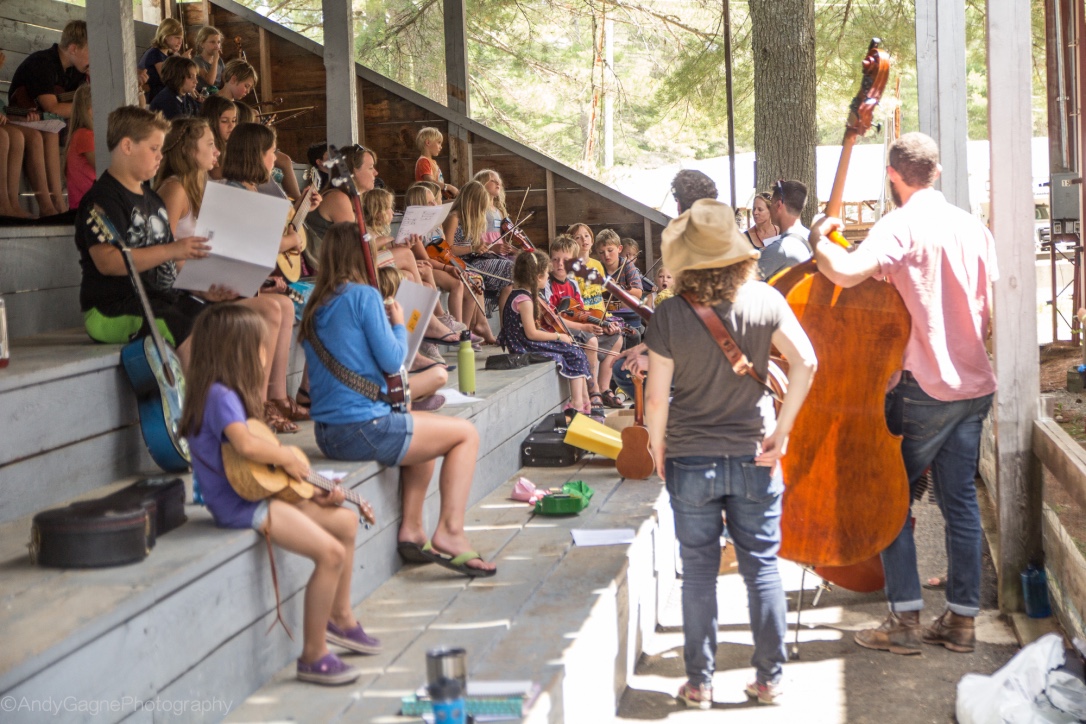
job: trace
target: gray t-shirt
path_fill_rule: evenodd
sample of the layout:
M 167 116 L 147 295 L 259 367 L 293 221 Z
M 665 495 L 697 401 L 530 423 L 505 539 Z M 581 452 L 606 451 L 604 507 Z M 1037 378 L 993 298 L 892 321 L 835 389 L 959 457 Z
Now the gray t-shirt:
M 218 61 L 216 71 L 215 82 L 210 84 L 204 81 L 202 74 L 207 72 L 211 67 L 209 62 L 197 54 L 194 54 L 193 60 L 198 67 L 199 73 L 197 77 L 197 90 L 202 92 L 207 88 L 212 86 L 221 89 L 222 77 L 225 65 L 221 57 Z
M 674 361 L 673 395 L 669 411 L 667 431 L 667 454 L 668 458 L 707 456 L 713 457 L 755 455 L 764 436 L 776 426 L 773 400 L 766 388 L 748 376 L 738 377 L 710 333 L 683 298 L 673 297 L 659 305 L 647 330 L 645 341 L 650 350 Z M 767 373 L 772 334 L 793 314 L 783 296 L 775 289 L 762 282 L 750 282 L 742 286 L 734 303 L 721 302 L 714 309 L 763 380 Z
M 808 260 L 812 255 L 804 240 L 793 232 L 786 232 L 765 245 L 761 252 L 761 256 L 758 262 L 758 270 L 760 277 L 764 280 L 768 280 L 775 274 L 785 268 L 790 267 Z

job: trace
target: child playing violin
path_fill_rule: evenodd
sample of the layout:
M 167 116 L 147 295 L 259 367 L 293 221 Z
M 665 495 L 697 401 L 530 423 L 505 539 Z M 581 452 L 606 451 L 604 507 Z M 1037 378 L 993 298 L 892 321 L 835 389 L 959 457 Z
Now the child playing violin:
M 303 649 L 297 661 L 297 679 L 324 685 L 342 685 L 356 680 L 361 673 L 328 650 L 329 642 L 359 654 L 377 654 L 383 649 L 380 641 L 366 634 L 352 613 L 351 584 L 358 523 L 357 513 L 341 506 L 345 494 L 339 489 L 329 492 L 317 489 L 313 498 L 293 504 L 273 498 L 251 503 L 238 495 L 227 480 L 221 448 L 227 441 L 245 459 L 279 467 L 296 480 L 305 480 L 310 470 L 291 450 L 253 435 L 246 426 L 248 418 L 261 416 L 265 357 L 263 338 L 269 332 L 257 312 L 235 304 L 214 305 L 198 317 L 193 332 L 194 359 L 187 372 L 187 386 L 180 429 L 188 441 L 201 494 L 218 527 L 257 530 L 278 546 L 313 560 L 315 567 L 306 588 L 303 617 Z
M 502 325 L 499 341 L 510 353 L 537 353 L 553 359 L 557 363 L 559 374 L 570 382 L 571 406 L 565 410 L 568 417 L 578 412 L 589 414 L 588 381 L 592 375 L 585 354 L 569 335 L 555 331 L 547 331 L 543 321 L 546 301 L 540 298 L 540 292 L 547 282 L 550 262 L 545 252 L 536 251 L 519 254 L 513 266 L 513 288 L 503 308 Z
M 613 357 L 607 354 L 604 363 L 600 363 L 599 350 L 616 354 L 621 349 L 623 338 L 619 324 L 608 321 L 601 315 L 598 321 L 590 322 L 565 320 L 566 325 L 574 334 L 575 340 L 583 345 L 597 389 L 591 393 L 590 399 L 608 407 L 616 408 L 622 406 L 610 391 Z M 550 258 L 551 266 L 549 278 L 543 295 L 552 308 L 558 309 L 563 299 L 569 299 L 574 307 L 586 312 L 577 284 L 569 277 L 564 264 L 578 257 L 580 247 L 569 235 L 559 235 L 550 246 Z

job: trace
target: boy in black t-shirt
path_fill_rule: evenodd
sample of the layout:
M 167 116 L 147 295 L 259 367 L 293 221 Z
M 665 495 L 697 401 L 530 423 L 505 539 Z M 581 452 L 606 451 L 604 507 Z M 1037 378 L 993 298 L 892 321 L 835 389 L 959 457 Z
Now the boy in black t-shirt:
M 113 225 L 123 244 L 132 249 L 132 257 L 139 271 L 158 325 L 166 340 L 176 346 L 183 365 L 188 359 L 187 337 L 204 303 L 186 292 L 172 289 L 178 269 L 186 260 L 206 257 L 210 249 L 203 237 L 189 237 L 174 241 L 164 203 L 146 182 L 155 177 L 162 157 L 162 148 L 169 123 L 159 114 L 128 105 L 109 113 L 107 139 L 112 163 L 83 198 L 78 211 L 75 228 L 75 242 L 81 256 L 82 277 L 80 300 L 86 328 L 92 339 L 106 343 L 125 343 L 146 329 L 142 309 L 120 252 L 113 246 L 100 240 L 88 224 L 91 209 L 97 206 Z

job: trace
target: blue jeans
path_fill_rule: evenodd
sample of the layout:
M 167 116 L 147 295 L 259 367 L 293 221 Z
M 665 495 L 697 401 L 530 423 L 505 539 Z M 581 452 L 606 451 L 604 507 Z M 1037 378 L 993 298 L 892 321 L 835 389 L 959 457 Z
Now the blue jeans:
M 634 387 L 631 374 L 628 370 L 623 369 L 624 360 L 619 358 L 613 363 L 612 372 L 612 379 L 620 390 L 624 392 L 628 400 L 634 399 Z
M 979 613 L 982 535 L 975 485 L 982 423 L 991 405 L 992 395 L 972 399 L 947 402 L 936 400 L 922 390 L 911 374 L 905 373 L 901 381 L 886 397 L 886 417 L 890 432 L 903 436 L 902 453 L 912 495 L 919 479 L 927 468 L 931 467 L 934 494 L 945 521 L 945 543 L 948 562 L 946 590 L 947 607 L 957 615 L 974 617 Z M 886 583 L 886 594 L 891 610 L 898 613 L 922 610 L 923 606 L 911 515 L 907 514 L 899 535 L 882 554 Z
M 717 645 L 717 604 L 716 587 L 721 553 L 722 511 L 727 515 L 729 536 L 734 542 L 739 570 L 746 584 L 754 650 L 751 661 L 760 683 L 779 683 L 786 656 L 786 601 L 776 562 L 781 538 L 781 498 L 784 488 L 782 476 L 765 467 L 755 466 L 749 457 L 699 457 L 669 458 L 666 462 L 666 486 L 670 497 L 683 565 L 683 595 L 684 658 L 687 677 L 693 684 L 712 683 Z

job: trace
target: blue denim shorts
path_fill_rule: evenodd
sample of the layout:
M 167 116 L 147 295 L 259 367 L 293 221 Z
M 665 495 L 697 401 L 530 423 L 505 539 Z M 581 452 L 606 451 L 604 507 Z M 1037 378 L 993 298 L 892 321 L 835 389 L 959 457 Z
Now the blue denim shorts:
M 376 461 L 388 467 L 398 465 L 406 455 L 413 432 L 413 419 L 410 413 L 394 413 L 382 417 L 358 423 L 332 424 L 317 422 L 315 426 L 316 441 L 322 453 L 331 459 L 357 461 Z
M 258 532 L 263 533 L 263 527 L 269 515 L 269 499 L 264 499 L 259 502 L 253 512 L 251 527 Z

